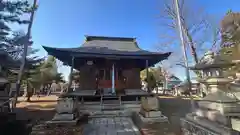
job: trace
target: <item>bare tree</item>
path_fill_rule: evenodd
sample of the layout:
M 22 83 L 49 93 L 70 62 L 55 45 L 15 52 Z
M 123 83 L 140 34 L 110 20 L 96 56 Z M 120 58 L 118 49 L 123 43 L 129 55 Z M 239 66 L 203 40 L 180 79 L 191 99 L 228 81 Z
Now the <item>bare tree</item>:
M 219 43 L 220 39 L 220 31 L 218 26 L 214 24 L 214 23 L 206 12 L 197 5 L 200 5 L 192 1 L 180 0 L 179 6 L 180 8 L 180 15 L 184 36 L 185 41 L 191 56 L 194 63 L 199 63 L 199 57 L 205 52 L 210 49 L 215 51 Z M 162 29 L 164 31 L 164 35 L 161 35 L 161 40 L 163 40 L 160 47 L 168 50 L 179 50 L 175 48 L 180 47 L 176 45 L 180 43 L 178 43 L 177 18 L 176 12 L 173 0 L 167 0 L 162 4 L 160 18 Z M 171 66 L 177 65 L 181 65 L 183 62 L 183 58 L 178 56 L 181 56 L 180 52 L 174 52 L 170 59 Z

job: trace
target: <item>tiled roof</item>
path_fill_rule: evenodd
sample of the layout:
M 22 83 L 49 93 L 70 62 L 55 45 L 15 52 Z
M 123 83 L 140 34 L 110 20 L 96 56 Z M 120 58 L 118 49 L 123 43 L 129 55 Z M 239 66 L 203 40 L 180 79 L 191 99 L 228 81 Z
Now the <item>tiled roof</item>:
M 86 41 L 82 46 L 74 48 L 55 48 L 43 46 L 44 49 L 48 52 L 52 52 L 52 53 L 60 51 L 63 52 L 71 52 L 81 54 L 79 53 L 90 54 L 101 54 L 128 55 L 158 55 L 163 53 L 155 52 L 150 52 L 139 48 L 135 39 L 136 38 L 126 38 L 114 37 L 110 37 L 90 36 L 86 36 Z
M 149 65 L 151 65 L 155 64 L 160 61 L 169 58 L 167 57 L 171 54 L 170 52 L 164 53 L 156 52 L 152 52 L 140 49 L 138 45 L 135 38 L 115 37 L 90 36 L 86 36 L 86 40 L 85 41 L 80 47 L 72 48 L 56 48 L 43 46 L 43 48 L 47 51 L 49 55 L 52 55 L 64 62 L 69 64 L 72 56 L 80 58 L 91 58 L 96 57 L 100 58 L 119 59 L 141 59 L 141 61 L 145 63 L 145 60 L 149 60 Z
M 86 42 L 79 48 L 104 48 L 110 50 L 125 51 L 134 52 L 142 50 L 138 47 L 138 46 L 135 38 L 128 38 L 110 37 L 104 37 L 90 36 L 86 36 Z

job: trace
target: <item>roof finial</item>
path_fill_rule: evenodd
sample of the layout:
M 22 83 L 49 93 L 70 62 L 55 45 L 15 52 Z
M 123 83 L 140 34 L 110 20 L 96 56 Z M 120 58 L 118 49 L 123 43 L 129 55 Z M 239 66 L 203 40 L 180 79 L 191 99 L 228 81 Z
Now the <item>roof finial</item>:
M 134 39 L 133 37 L 133 42 L 137 43 L 135 42 L 137 42 L 135 37 Z
M 88 40 L 88 35 L 84 35 L 85 37 L 84 43 L 85 41 L 85 44 Z

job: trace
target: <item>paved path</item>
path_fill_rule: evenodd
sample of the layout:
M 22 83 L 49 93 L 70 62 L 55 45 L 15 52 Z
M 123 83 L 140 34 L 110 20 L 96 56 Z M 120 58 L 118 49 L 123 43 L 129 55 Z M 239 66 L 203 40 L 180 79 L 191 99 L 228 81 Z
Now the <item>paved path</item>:
M 89 121 L 83 128 L 83 135 L 141 135 L 140 131 L 138 129 L 133 123 L 133 122 L 130 117 L 107 117 L 103 118 L 94 118 L 90 120 Z

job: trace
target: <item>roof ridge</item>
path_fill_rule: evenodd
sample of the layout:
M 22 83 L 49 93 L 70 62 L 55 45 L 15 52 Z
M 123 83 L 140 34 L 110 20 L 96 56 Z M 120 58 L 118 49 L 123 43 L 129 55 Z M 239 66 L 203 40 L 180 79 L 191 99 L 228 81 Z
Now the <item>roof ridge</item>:
M 134 38 L 132 37 L 119 37 L 115 36 L 117 37 L 113 36 L 93 36 L 85 35 L 86 39 L 86 41 L 99 40 L 104 40 L 119 41 L 131 41 L 135 42 L 136 40 L 135 36 Z

